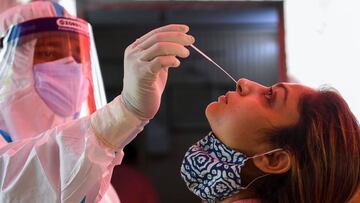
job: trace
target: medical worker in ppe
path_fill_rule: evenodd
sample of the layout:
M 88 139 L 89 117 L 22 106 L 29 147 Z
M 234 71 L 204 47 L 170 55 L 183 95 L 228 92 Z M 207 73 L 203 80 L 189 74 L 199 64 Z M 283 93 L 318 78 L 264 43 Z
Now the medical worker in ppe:
M 190 54 L 185 46 L 193 43 L 195 38 L 186 34 L 189 29 L 184 25 L 170 25 L 159 28 L 148 33 L 131 44 L 125 51 L 123 89 L 121 94 L 107 105 L 90 25 L 85 21 L 69 15 L 60 5 L 49 2 L 37 1 L 29 4 L 14 7 L 0 14 L 0 36 L 1 40 L 0 61 L 0 202 L 104 202 L 109 190 L 112 171 L 115 165 L 120 164 L 124 155 L 122 150 L 143 128 L 154 116 L 159 108 L 161 96 L 165 86 L 169 67 L 177 67 L 181 64 L 177 57 L 185 58 Z M 114 198 L 106 202 L 117 202 Z

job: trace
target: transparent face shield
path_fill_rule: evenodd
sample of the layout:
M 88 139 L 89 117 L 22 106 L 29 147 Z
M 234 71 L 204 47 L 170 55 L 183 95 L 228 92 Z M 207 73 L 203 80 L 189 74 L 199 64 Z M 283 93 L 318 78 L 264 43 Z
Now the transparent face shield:
M 1 112 L 0 125 L 1 130 L 1 119 L 3 120 L 2 125 L 6 127 L 15 126 L 11 123 L 24 118 L 29 119 L 29 113 L 36 118 L 38 122 L 42 122 L 40 117 L 35 116 L 48 110 L 47 115 L 52 115 L 62 122 L 86 116 L 90 114 L 106 104 L 106 100 L 96 51 L 90 24 L 80 19 L 57 17 L 50 18 L 41 18 L 28 21 L 11 27 L 6 35 L 2 40 L 2 47 L 0 51 L 0 106 L 6 108 L 12 105 L 11 109 L 20 109 L 29 104 L 35 108 L 38 107 L 42 109 L 37 111 L 26 110 L 21 112 L 17 112 L 17 116 L 14 117 L 11 112 Z M 49 128 L 60 123 L 55 121 L 47 125 L 40 128 Z

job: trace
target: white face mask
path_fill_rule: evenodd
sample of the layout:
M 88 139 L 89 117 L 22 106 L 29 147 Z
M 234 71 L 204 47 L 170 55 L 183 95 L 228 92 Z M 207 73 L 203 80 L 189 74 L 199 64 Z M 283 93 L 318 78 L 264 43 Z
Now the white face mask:
M 52 110 L 57 114 L 63 117 L 73 116 L 73 117 L 77 115 L 82 103 L 87 95 L 88 89 L 88 83 L 84 76 L 82 72 L 81 64 L 75 62 L 75 60 L 71 57 L 67 57 L 58 60 L 34 65 L 35 88 L 39 95 L 48 106 Z
M 246 186 L 241 186 L 241 177 L 240 175 L 241 169 L 249 159 L 272 153 L 283 149 L 275 149 L 268 152 L 249 157 L 242 153 L 234 150 L 228 147 L 215 137 L 212 132 L 189 148 L 184 157 L 181 168 L 181 175 L 187 186 L 193 193 L 209 203 L 213 203 L 231 196 L 243 189 L 247 189 L 253 182 L 270 174 L 263 175 L 256 178 Z

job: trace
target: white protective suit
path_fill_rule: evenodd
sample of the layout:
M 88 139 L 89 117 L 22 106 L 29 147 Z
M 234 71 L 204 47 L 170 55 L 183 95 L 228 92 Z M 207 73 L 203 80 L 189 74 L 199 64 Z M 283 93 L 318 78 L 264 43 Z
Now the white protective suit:
M 0 36 L 3 46 L 0 51 L 0 202 L 120 202 L 110 183 L 111 176 L 114 166 L 120 164 L 123 157 L 123 147 L 135 137 L 143 128 L 147 121 L 140 120 L 132 113 L 125 108 L 120 95 L 107 105 L 104 92 L 90 25 L 83 21 L 71 16 L 57 4 L 42 1 L 15 7 L 8 10 L 0 15 Z M 65 33 L 78 37 L 79 54 L 85 55 L 82 64 L 76 62 L 73 57 L 64 57 L 59 61 L 70 60 L 75 64 L 73 71 L 80 74 L 76 74 L 76 82 L 80 81 L 81 87 L 76 83 L 64 87 L 71 90 L 58 90 L 73 100 L 52 103 L 51 98 L 63 99 L 61 95 L 46 95 L 53 92 L 51 86 L 52 78 L 47 78 L 45 74 L 49 72 L 46 62 L 35 66 L 34 57 L 43 53 L 35 53 L 35 47 L 40 45 L 40 39 L 44 39 L 43 33 L 56 33 L 47 38 L 57 38 L 58 29 L 36 33 L 39 25 L 44 22 L 49 22 L 48 17 L 56 17 L 70 23 L 67 27 L 71 31 L 61 30 L 61 34 Z M 13 26 L 35 19 L 43 19 L 19 26 Z M 71 114 L 61 113 L 71 110 Z M 75 91 L 79 96 L 74 99 Z M 45 25 L 43 29 L 52 29 Z M 90 116 L 96 109 L 100 110 Z M 60 67 L 57 59 L 56 67 Z M 61 74 L 69 73 L 62 70 Z M 61 110 L 55 111 L 58 106 Z M 65 109 L 64 104 L 69 105 Z M 48 83 L 44 83 L 45 78 Z M 75 107 L 72 102 L 76 102 Z

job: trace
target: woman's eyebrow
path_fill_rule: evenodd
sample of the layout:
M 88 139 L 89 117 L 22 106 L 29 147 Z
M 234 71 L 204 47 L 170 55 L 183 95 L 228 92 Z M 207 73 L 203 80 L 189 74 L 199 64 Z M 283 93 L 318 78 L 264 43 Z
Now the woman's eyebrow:
M 274 88 L 282 88 L 284 90 L 284 94 L 283 101 L 285 104 L 287 102 L 288 94 L 289 91 L 287 87 L 282 83 L 276 83 L 278 84 L 274 85 Z

